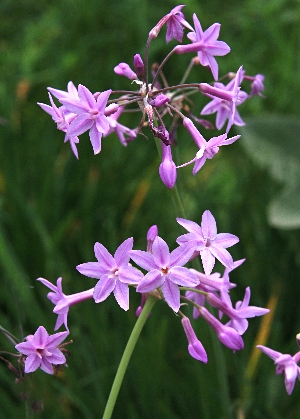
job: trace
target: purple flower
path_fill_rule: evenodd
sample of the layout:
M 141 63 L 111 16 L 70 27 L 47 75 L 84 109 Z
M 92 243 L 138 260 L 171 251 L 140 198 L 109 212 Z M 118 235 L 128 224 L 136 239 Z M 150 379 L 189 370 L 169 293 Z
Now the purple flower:
M 172 158 L 171 150 L 171 146 L 167 145 L 166 146 L 163 142 L 161 143 L 162 147 L 162 161 L 159 167 L 159 174 L 161 179 L 165 185 L 169 188 L 173 188 L 176 182 L 177 174 L 176 170 L 176 166 Z
M 189 131 L 199 149 L 199 150 L 196 154 L 195 158 L 188 162 L 176 168 L 180 168 L 188 165 L 192 163 L 196 163 L 195 164 L 192 172 L 194 176 L 203 166 L 207 159 L 212 159 L 218 152 L 220 146 L 232 144 L 233 143 L 240 138 L 240 135 L 227 139 L 227 134 L 223 134 L 219 136 L 212 138 L 207 142 L 189 118 L 184 118 L 183 123 L 184 127 Z
M 216 60 L 213 56 L 224 56 L 230 52 L 230 48 L 225 42 L 216 40 L 219 36 L 220 28 L 221 24 L 216 23 L 211 26 L 204 32 L 203 31 L 200 23 L 195 13 L 193 16 L 195 31 L 191 32 L 187 35 L 192 42 L 192 44 L 186 45 L 177 45 L 174 49 L 174 53 L 181 54 L 191 52 L 197 52 L 199 60 L 202 66 L 207 66 L 211 69 L 214 79 L 217 80 L 218 78 L 218 65 Z
M 78 153 L 76 144 L 78 144 L 79 140 L 77 136 L 70 136 L 67 131 L 70 123 L 77 115 L 66 112 L 65 106 L 58 108 L 55 104 L 50 93 L 49 92 L 50 103 L 51 101 L 51 106 L 41 103 L 37 104 L 46 112 L 51 115 L 52 119 L 57 125 L 57 129 L 58 129 L 66 133 L 64 141 L 65 142 L 69 141 L 72 150 L 76 158 L 78 159 Z
M 222 128 L 227 118 L 228 120 L 228 124 L 226 130 L 227 134 L 233 124 L 240 126 L 245 125 L 238 112 L 236 107 L 245 101 L 248 96 L 246 92 L 240 90 L 240 85 L 243 79 L 244 73 L 242 67 L 240 67 L 234 79 L 229 82 L 226 86 L 222 83 L 214 83 L 214 87 L 204 83 L 200 83 L 199 87 L 201 92 L 208 96 L 213 98 L 213 100 L 205 106 L 201 112 L 201 115 L 208 115 L 217 112 L 216 121 L 216 126 L 219 131 Z
M 53 285 L 52 283 L 47 280 L 43 278 L 36 279 L 54 292 L 48 292 L 47 297 L 55 306 L 53 312 L 58 315 L 54 330 L 56 331 L 63 323 L 68 331 L 67 319 L 69 308 L 70 306 L 84 301 L 93 297 L 94 288 L 89 290 L 74 294 L 70 295 L 65 295 L 62 290 L 62 278 L 60 277 L 57 281 L 57 286 Z
M 206 321 L 216 332 L 220 341 L 227 347 L 233 351 L 240 350 L 244 348 L 244 343 L 242 338 L 236 330 L 230 327 L 224 325 L 218 320 L 204 307 L 199 307 L 199 311 L 201 315 Z
M 173 38 L 182 43 L 183 31 L 183 27 L 193 30 L 191 26 L 184 18 L 184 16 L 181 10 L 185 5 L 179 5 L 174 8 L 158 22 L 156 26 L 149 32 L 149 40 L 153 39 L 157 37 L 162 27 L 167 23 L 166 43 L 170 42 Z
M 71 112 L 78 115 L 69 125 L 67 133 L 71 136 L 77 136 L 89 130 L 89 134 L 93 149 L 95 154 L 98 154 L 101 150 L 101 138 L 109 129 L 109 123 L 104 113 L 108 98 L 112 90 L 101 92 L 96 100 L 93 94 L 83 85 L 78 85 L 78 95 L 79 99 L 65 98 L 60 99 L 60 102 Z
M 248 327 L 248 323 L 247 318 L 250 318 L 266 314 L 271 310 L 253 306 L 249 306 L 250 297 L 251 293 L 250 291 L 250 287 L 247 287 L 245 293 L 244 300 L 236 303 L 236 308 L 234 309 L 231 302 L 230 298 L 225 302 L 215 296 L 214 294 L 210 293 L 207 294 L 206 299 L 208 303 L 217 308 L 229 317 L 230 321 L 225 325 L 235 329 L 240 335 L 244 334 Z M 227 302 L 230 301 L 230 303 Z
M 189 28 L 187 29 L 193 30 L 193 29 L 189 23 L 185 20 L 184 15 L 181 11 L 181 9 L 185 6 L 183 5 L 179 5 L 172 9 L 170 13 L 168 14 L 166 38 L 166 42 L 169 43 L 172 39 L 176 39 L 177 41 L 182 42 L 183 35 L 184 31 L 184 27 Z
M 176 312 L 180 309 L 180 291 L 177 285 L 192 287 L 196 286 L 199 282 L 195 275 L 188 269 L 183 267 L 189 260 L 193 253 L 193 249 L 188 245 L 181 247 L 181 246 L 174 250 L 170 253 L 167 243 L 161 238 L 158 235 L 153 242 L 152 253 L 136 250 L 130 251 L 130 256 L 133 261 L 148 272 L 138 285 L 137 292 L 145 293 L 153 291 L 157 288 L 161 287 L 165 299 L 169 306 Z
M 201 227 L 196 223 L 192 221 L 180 218 L 177 218 L 177 222 L 190 232 L 179 237 L 178 236 L 177 243 L 181 245 L 188 243 L 193 244 L 193 249 L 200 252 L 200 254 L 205 274 L 210 275 L 214 266 L 216 257 L 225 267 L 232 268 L 233 266 L 233 261 L 231 255 L 226 249 L 236 244 L 239 240 L 237 236 L 227 233 L 223 233 L 217 234 L 217 229 L 215 219 L 209 210 L 207 210 L 203 213 L 202 218 Z
M 116 299 L 121 308 L 125 310 L 129 310 L 129 293 L 128 284 L 136 284 L 142 279 L 143 275 L 140 271 L 129 264 L 130 256 L 133 244 L 133 238 L 127 238 L 117 249 L 113 257 L 103 245 L 97 242 L 94 247 L 95 255 L 98 261 L 99 262 L 91 262 L 80 264 L 75 268 L 82 274 L 89 277 L 99 279 L 94 289 L 93 297 L 96 303 L 102 302 L 113 292 Z
M 196 336 L 189 319 L 185 316 L 182 319 L 182 325 L 184 329 L 188 342 L 188 350 L 191 356 L 196 359 L 205 363 L 207 363 L 208 359 L 207 354 L 201 342 L 200 342 Z
M 78 94 L 78 92 L 73 82 L 71 81 L 70 80 L 67 86 L 67 91 L 64 91 L 56 89 L 49 87 L 47 88 L 49 92 L 53 94 L 57 99 L 64 99 L 68 98 L 69 99 L 79 99 Z
M 300 359 L 300 352 L 298 352 L 293 356 L 275 351 L 267 347 L 260 345 L 255 346 L 272 359 L 273 359 L 276 366 L 276 374 L 280 374 L 284 372 L 285 378 L 285 384 L 286 390 L 289 396 L 291 394 L 294 388 L 295 382 L 297 378 L 300 379 L 300 369 L 298 365 L 297 365 Z
M 130 129 L 127 127 L 119 123 L 118 120 L 119 117 L 122 113 L 124 109 L 124 106 L 120 106 L 117 111 L 107 116 L 107 119 L 109 123 L 109 129 L 103 136 L 103 137 L 107 137 L 109 135 L 114 131 L 117 135 L 122 145 L 127 146 L 128 142 L 133 141 L 136 137 L 138 132 L 137 129 Z
M 197 277 L 200 281 L 199 285 L 195 288 L 202 291 L 207 292 L 215 293 L 219 291 L 221 295 L 221 300 L 223 295 L 226 295 L 226 303 L 227 299 L 228 291 L 237 285 L 232 283 L 229 280 L 229 276 L 230 275 L 224 273 L 229 270 L 227 267 L 224 272 L 223 277 L 217 272 L 210 275 L 206 275 L 191 268 L 191 270 Z M 186 291 L 186 297 L 202 307 L 205 303 L 205 295 L 196 292 L 190 291 Z M 193 307 L 193 318 L 198 318 L 200 313 L 196 307 Z M 230 297 L 228 296 L 230 303 L 231 303 Z M 238 263 L 239 262 L 234 262 L 234 265 Z M 223 314 L 222 312 L 219 314 Z
M 264 83 L 263 85 L 264 79 L 264 75 L 261 74 L 257 74 L 253 79 L 251 86 L 251 92 L 249 96 L 249 97 L 253 97 L 256 93 L 259 96 L 264 97 L 261 92 L 264 91 Z
M 29 373 L 36 370 L 40 367 L 43 371 L 49 374 L 53 374 L 54 372 L 52 364 L 57 365 L 66 363 L 66 359 L 62 352 L 56 347 L 70 334 L 67 331 L 49 335 L 44 327 L 40 326 L 37 330 L 34 335 L 30 335 L 26 337 L 27 342 L 23 342 L 16 345 L 15 348 L 21 353 L 27 356 L 25 362 L 25 373 Z

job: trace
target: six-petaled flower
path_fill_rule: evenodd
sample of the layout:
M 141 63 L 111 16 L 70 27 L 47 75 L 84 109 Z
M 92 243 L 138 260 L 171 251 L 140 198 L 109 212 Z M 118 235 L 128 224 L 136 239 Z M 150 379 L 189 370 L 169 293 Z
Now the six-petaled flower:
M 70 333 L 67 331 L 49 335 L 44 327 L 40 326 L 37 330 L 34 335 L 27 335 L 26 342 L 18 343 L 15 347 L 20 353 L 26 356 L 25 365 L 25 373 L 33 372 L 39 368 L 40 368 L 45 372 L 49 374 L 54 374 L 53 365 L 66 364 L 66 359 L 64 355 L 58 347 L 67 336 Z

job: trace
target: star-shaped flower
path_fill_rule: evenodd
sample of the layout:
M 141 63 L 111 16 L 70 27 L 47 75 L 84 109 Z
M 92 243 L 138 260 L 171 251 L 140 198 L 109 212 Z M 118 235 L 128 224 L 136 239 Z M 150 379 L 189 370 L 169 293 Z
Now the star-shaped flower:
M 196 286 L 199 282 L 196 276 L 188 269 L 183 267 L 189 260 L 193 253 L 193 249 L 188 245 L 177 248 L 170 253 L 167 243 L 161 238 L 157 236 L 154 241 L 152 247 L 152 254 L 144 251 L 134 250 L 130 252 L 130 256 L 133 261 L 148 272 L 140 282 L 137 288 L 137 292 L 145 293 L 150 292 L 160 287 L 167 303 L 176 313 L 179 309 L 180 305 L 180 292 L 178 285 L 190 287 Z
M 108 98 L 112 90 L 101 92 L 96 100 L 93 94 L 83 85 L 78 85 L 78 95 L 79 99 L 67 98 L 61 98 L 60 102 L 65 106 L 67 110 L 77 115 L 69 125 L 67 133 L 71 136 L 77 136 L 89 130 L 90 140 L 95 154 L 98 154 L 101 150 L 101 138 L 110 128 L 109 123 L 105 114 L 105 109 Z
M 122 113 L 124 109 L 124 106 L 120 106 L 117 111 L 108 116 L 107 117 L 108 122 L 110 127 L 108 132 L 103 135 L 103 137 L 107 137 L 109 135 L 114 131 L 117 135 L 122 145 L 127 146 L 128 142 L 133 141 L 136 137 L 138 133 L 138 129 L 131 129 L 125 126 L 118 122 L 118 118 Z
M 80 264 L 75 268 L 82 274 L 89 277 L 99 279 L 95 287 L 93 296 L 96 303 L 102 302 L 113 292 L 116 299 L 121 308 L 125 310 L 129 310 L 129 293 L 128 284 L 138 284 L 143 277 L 143 275 L 140 271 L 129 264 L 130 254 L 133 244 L 133 238 L 129 238 L 122 243 L 117 249 L 113 257 L 103 245 L 97 242 L 94 247 L 94 251 L 98 262 L 91 262 Z
M 291 394 L 294 388 L 295 382 L 297 378 L 300 379 L 300 369 L 298 365 L 297 365 L 300 359 L 300 351 L 293 356 L 287 354 L 283 354 L 262 345 L 257 345 L 258 350 L 259 349 L 269 357 L 274 360 L 276 367 L 276 374 L 280 374 L 284 372 L 285 378 L 285 384 L 286 390 L 289 396 Z
M 68 331 L 67 319 L 69 308 L 72 305 L 77 304 L 93 297 L 94 288 L 78 293 L 70 295 L 65 295 L 62 290 L 62 279 L 61 277 L 57 279 L 57 284 L 56 286 L 47 280 L 43 278 L 36 279 L 53 291 L 47 294 L 47 298 L 55 305 L 53 312 L 58 315 L 54 330 L 56 331 L 63 323 Z
M 196 223 L 192 221 L 180 218 L 177 218 L 177 222 L 190 232 L 179 237 L 178 236 L 177 243 L 181 245 L 188 243 L 193 244 L 193 249 L 200 252 L 200 254 L 205 274 L 210 275 L 214 266 L 216 257 L 225 267 L 232 268 L 233 266 L 233 260 L 230 253 L 225 249 L 232 246 L 239 241 L 238 237 L 232 234 L 224 233 L 217 234 L 217 228 L 215 219 L 209 210 L 207 210 L 203 213 L 202 218 L 201 227 Z
M 50 93 L 49 92 L 50 103 L 51 101 L 51 106 L 41 103 L 37 104 L 46 112 L 51 115 L 52 119 L 57 125 L 57 129 L 58 129 L 66 133 L 64 141 L 65 142 L 69 141 L 72 150 L 76 158 L 78 159 L 78 153 L 76 144 L 78 144 L 79 140 L 77 136 L 72 136 L 67 133 L 70 122 L 76 117 L 76 115 L 66 111 L 65 106 L 62 106 L 59 109 L 55 104 Z
M 227 134 L 223 134 L 219 136 L 211 138 L 209 141 L 206 141 L 199 131 L 197 129 L 193 123 L 189 118 L 183 118 L 183 125 L 189 132 L 193 138 L 199 149 L 195 157 L 190 161 L 177 167 L 180 168 L 186 166 L 195 162 L 192 173 L 194 175 L 202 168 L 205 163 L 207 159 L 211 159 L 219 152 L 219 147 L 225 145 L 229 145 L 233 143 L 240 138 L 240 135 L 235 136 L 227 139 Z
M 184 27 L 188 28 L 189 30 L 193 30 L 193 29 L 190 24 L 186 21 L 184 15 L 181 11 L 181 9 L 185 6 L 183 5 L 179 5 L 172 9 L 168 15 L 167 26 L 166 38 L 166 42 L 169 43 L 172 39 L 176 39 L 177 41 L 182 42 L 183 35 L 184 31 Z
M 225 325 L 235 329 L 240 335 L 244 334 L 248 327 L 248 322 L 247 318 L 250 318 L 263 315 L 269 313 L 269 309 L 253 306 L 249 306 L 250 296 L 251 294 L 250 287 L 247 287 L 245 293 L 243 301 L 237 301 L 235 310 L 233 307 L 229 295 L 226 303 L 211 293 L 207 293 L 206 299 L 208 303 L 217 308 L 223 313 L 227 315 L 231 320 Z
M 214 79 L 217 80 L 218 78 L 218 65 L 216 60 L 213 56 L 224 56 L 230 52 L 230 48 L 225 42 L 216 40 L 219 36 L 220 28 L 221 24 L 216 23 L 211 26 L 205 31 L 203 32 L 201 25 L 195 13 L 193 16 L 195 31 L 189 33 L 187 36 L 192 42 L 192 44 L 184 45 L 177 45 L 174 49 L 174 53 L 181 54 L 191 52 L 197 52 L 199 60 L 202 66 L 207 66 L 211 69 Z
M 222 83 L 218 82 L 211 86 L 206 83 L 200 83 L 199 87 L 201 92 L 214 99 L 205 106 L 201 112 L 201 115 L 205 115 L 217 113 L 216 120 L 216 126 L 219 131 L 222 128 L 227 118 L 228 120 L 226 131 L 227 134 L 233 124 L 240 126 L 245 125 L 238 112 L 236 107 L 245 101 L 248 97 L 247 93 L 241 90 L 240 86 L 244 76 L 244 72 L 242 67 L 240 67 L 236 74 L 235 78 L 230 81 L 226 86 Z
M 183 27 L 190 29 L 188 30 L 193 30 L 190 24 L 185 20 L 184 15 L 181 10 L 185 5 L 179 5 L 174 8 L 158 22 L 155 26 L 149 33 L 149 39 L 151 40 L 157 37 L 162 27 L 167 23 L 166 43 L 170 42 L 173 39 L 175 39 L 182 43 L 183 31 Z
M 45 372 L 52 375 L 54 372 L 52 364 L 57 365 L 66 363 L 66 359 L 62 352 L 56 347 L 68 336 L 69 332 L 62 332 L 51 335 L 49 335 L 44 327 L 40 326 L 37 330 L 34 335 L 27 336 L 26 341 L 18 344 L 15 347 L 19 352 L 27 356 L 25 363 L 25 373 L 29 373 L 34 371 L 40 367 Z

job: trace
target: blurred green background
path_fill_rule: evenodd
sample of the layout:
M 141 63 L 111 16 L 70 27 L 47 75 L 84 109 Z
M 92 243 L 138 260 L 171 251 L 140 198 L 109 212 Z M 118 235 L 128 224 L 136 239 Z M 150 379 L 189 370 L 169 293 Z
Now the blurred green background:
M 147 229 L 154 224 L 158 225 L 160 234 L 174 249 L 176 237 L 182 232 L 176 222 L 171 195 L 158 177 L 159 159 L 153 139 L 147 129 L 148 141 L 141 135 L 125 149 L 114 135 L 103 140 L 103 151 L 94 157 L 87 133 L 81 137 L 78 162 L 50 117 L 37 106 L 37 102 L 48 103 L 47 86 L 65 90 L 68 80 L 86 85 L 92 92 L 129 87 L 127 79 L 116 76 L 112 68 L 122 60 L 131 64 L 134 53 L 143 54 L 149 30 L 177 4 L 172 1 L 44 0 L 2 0 L 0 4 L 0 142 L 0 271 L 1 275 L 0 324 L 21 340 L 43 324 L 51 334 L 57 317 L 52 312 L 53 306 L 46 298 L 47 290 L 35 279 L 41 276 L 53 282 L 62 275 L 65 294 L 71 294 L 94 286 L 95 281 L 79 274 L 74 267 L 80 263 L 94 260 L 93 245 L 98 240 L 112 252 L 127 237 L 134 236 L 136 248 L 144 248 Z M 230 232 L 240 237 L 240 243 L 232 248 L 234 260 L 246 257 L 246 262 L 230 276 L 239 286 L 231 292 L 233 301 L 242 299 L 247 285 L 252 289 L 251 305 L 264 306 L 271 305 L 274 317 L 263 323 L 261 318 L 252 319 L 245 335 L 245 350 L 235 354 L 219 345 L 201 319 L 194 323 L 196 333 L 208 351 L 209 363 L 204 365 L 189 356 L 185 337 L 179 319 L 163 304 L 157 304 L 143 331 L 125 377 L 114 415 L 115 418 L 213 419 L 226 418 L 300 418 L 300 385 L 296 384 L 293 396 L 287 396 L 282 376 L 276 376 L 273 362 L 265 356 L 260 357 L 254 348 L 259 342 L 283 353 L 296 353 L 295 333 L 300 332 L 300 256 L 298 175 L 300 164 L 299 104 L 300 100 L 300 0 L 234 0 L 186 0 L 185 18 L 192 23 L 192 14 L 196 12 L 204 30 L 216 21 L 222 24 L 220 38 L 231 46 L 231 54 L 218 59 L 220 75 L 237 70 L 241 64 L 249 75 L 265 74 L 265 99 L 256 97 L 239 108 L 242 117 L 249 120 L 248 128 L 232 130 L 244 136 L 236 144 L 225 148 L 193 178 L 190 166 L 180 171 L 178 181 L 188 218 L 200 223 L 202 211 L 209 209 L 216 218 L 219 232 Z M 59 376 L 53 377 L 39 371 L 26 377 L 24 384 L 14 384 L 15 376 L 2 361 L 0 365 L 0 418 L 25 418 L 25 397 L 30 405 L 44 404 L 41 418 L 101 418 L 114 375 L 135 320 L 135 310 L 139 303 L 139 296 L 131 292 L 131 308 L 125 314 L 112 297 L 97 306 L 92 300 L 71 308 L 69 316 L 72 343 L 68 365 Z M 170 83 L 177 84 L 190 60 L 191 55 L 173 57 L 164 69 Z M 161 60 L 176 43 L 165 46 L 165 28 L 151 46 L 150 63 Z M 179 128 L 178 149 L 183 160 L 191 158 L 194 148 L 188 134 Z M 188 81 L 210 81 L 210 76 L 204 68 L 195 67 Z M 126 116 L 120 121 L 133 127 L 139 124 L 138 117 Z M 15 351 L 3 335 L 0 339 L 0 350 Z M 221 399 L 229 391 L 231 412 L 226 411 Z M 195 107 L 198 114 L 206 102 L 201 96 Z M 282 194 L 286 189 L 289 199 L 296 197 L 292 204 Z M 278 211 L 274 219 L 274 204 Z M 289 171 L 291 159 L 294 167 Z

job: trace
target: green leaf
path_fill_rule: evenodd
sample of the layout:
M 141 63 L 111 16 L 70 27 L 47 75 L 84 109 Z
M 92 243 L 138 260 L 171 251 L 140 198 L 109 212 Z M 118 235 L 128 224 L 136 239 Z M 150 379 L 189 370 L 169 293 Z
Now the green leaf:
M 271 115 L 270 116 L 258 117 L 246 120 L 246 127 L 239 127 L 242 137 L 240 142 L 252 158 L 262 167 L 266 168 L 274 179 L 287 184 L 292 185 L 298 184 L 300 179 L 300 119 L 295 117 Z
M 282 190 L 280 194 L 275 197 L 270 203 L 268 207 L 268 220 L 270 224 L 274 227 L 288 229 L 300 228 L 300 184 L 296 187 L 287 187 Z

